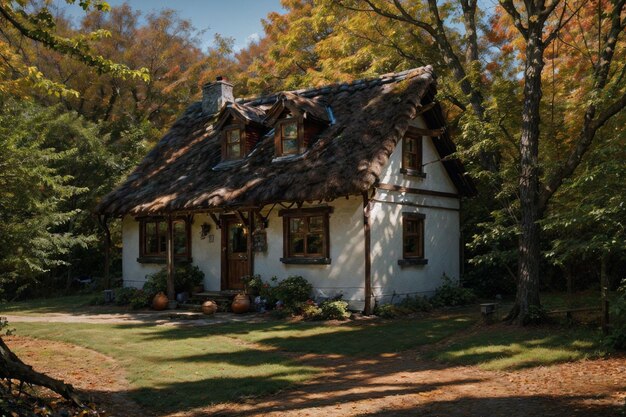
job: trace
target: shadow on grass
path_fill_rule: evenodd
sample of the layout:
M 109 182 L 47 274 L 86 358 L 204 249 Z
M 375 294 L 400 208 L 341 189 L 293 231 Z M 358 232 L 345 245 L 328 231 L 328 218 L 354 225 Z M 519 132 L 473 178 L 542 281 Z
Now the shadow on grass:
M 602 356 L 605 352 L 602 351 L 598 335 L 593 329 L 587 328 L 565 329 L 557 327 L 527 328 L 523 329 L 501 325 L 494 327 L 490 332 L 488 329 L 477 334 L 461 338 L 433 352 L 426 354 L 429 358 L 455 365 L 479 365 L 486 370 L 520 369 L 538 366 L 543 366 L 586 358 Z
M 214 326 L 188 327 L 169 327 L 159 329 L 144 336 L 146 341 L 175 340 L 210 337 L 223 335 L 287 352 L 357 356 L 393 353 L 436 342 L 470 326 L 474 323 L 473 319 L 464 316 L 453 318 L 442 318 L 419 320 L 398 320 L 363 324 L 355 323 L 336 325 L 297 322 L 293 323 L 273 322 L 238 324 L 226 324 Z M 117 325 L 121 328 L 131 329 L 134 325 Z

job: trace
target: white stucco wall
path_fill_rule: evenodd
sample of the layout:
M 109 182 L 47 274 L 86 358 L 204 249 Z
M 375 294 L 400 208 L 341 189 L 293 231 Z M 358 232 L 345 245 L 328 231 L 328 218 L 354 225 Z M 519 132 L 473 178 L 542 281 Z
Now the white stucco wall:
M 143 264 L 136 261 L 139 256 L 139 223 L 131 216 L 125 216 L 122 221 L 122 239 L 123 243 L 122 258 L 122 266 L 124 286 L 142 288 L 146 280 L 146 276 L 159 271 L 164 265 L 150 264 Z

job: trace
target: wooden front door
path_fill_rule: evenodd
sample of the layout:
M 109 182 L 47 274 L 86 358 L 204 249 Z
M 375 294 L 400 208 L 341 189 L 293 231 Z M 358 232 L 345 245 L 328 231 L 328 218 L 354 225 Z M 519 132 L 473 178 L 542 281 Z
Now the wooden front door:
M 230 290 L 243 289 L 244 287 L 241 277 L 245 276 L 250 274 L 250 263 L 251 259 L 250 246 L 248 240 L 251 236 L 242 222 L 235 217 L 228 217 L 224 219 L 224 225 L 222 228 L 222 249 L 223 253 L 222 262 L 222 290 Z

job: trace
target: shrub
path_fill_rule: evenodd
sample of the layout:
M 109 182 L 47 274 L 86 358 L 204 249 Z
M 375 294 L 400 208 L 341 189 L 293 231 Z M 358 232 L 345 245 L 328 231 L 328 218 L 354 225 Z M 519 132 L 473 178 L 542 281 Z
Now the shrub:
M 301 308 L 301 314 L 305 320 L 322 320 L 322 309 L 314 303 L 305 303 Z
M 289 277 L 279 282 L 274 289 L 274 298 L 281 300 L 286 307 L 294 308 L 300 304 L 306 302 L 310 297 L 313 287 L 307 280 L 300 276 L 289 276 Z
M 137 309 L 144 308 L 149 306 L 153 297 L 145 291 L 143 290 L 130 287 L 125 287 L 121 288 L 114 289 L 114 301 L 116 305 L 121 306 L 125 306 L 130 305 L 132 309 Z M 104 301 L 103 297 L 99 297 L 103 301 Z
M 398 316 L 399 314 L 395 305 L 388 303 L 384 303 L 386 304 L 381 304 L 376 306 L 374 310 L 374 314 L 377 316 L 384 318 L 394 318 Z
M 398 307 L 404 308 L 412 312 L 418 312 L 431 311 L 433 307 L 427 298 L 417 295 L 413 297 L 408 296 L 398 303 Z
M 433 306 L 441 307 L 446 306 L 459 306 L 474 303 L 477 299 L 475 293 L 470 289 L 461 287 L 444 274 L 442 278 L 444 282 L 436 291 L 435 295 L 430 300 Z
M 259 274 L 255 275 L 248 275 L 241 278 L 247 293 L 253 296 L 259 296 L 264 283 Z
M 618 295 L 612 305 L 611 310 L 613 325 L 612 331 L 608 338 L 608 341 L 611 346 L 617 349 L 626 349 L 626 279 L 623 279 L 617 293 Z
M 338 300 L 333 301 L 327 301 L 323 302 L 320 306 L 321 312 L 321 320 L 343 320 L 347 319 L 350 315 L 347 309 L 348 303 L 344 301 Z
M 186 264 L 186 265 L 175 266 L 174 281 L 175 293 L 188 292 L 192 292 L 194 286 L 200 285 L 203 281 L 204 277 L 204 273 L 195 265 Z M 164 268 L 156 273 L 148 276 L 148 280 L 143 287 L 144 290 L 151 298 L 159 292 L 167 293 L 167 270 Z
M 114 303 L 119 306 L 125 306 L 130 304 L 131 300 L 134 296 L 137 289 L 130 287 L 122 287 L 114 289 Z

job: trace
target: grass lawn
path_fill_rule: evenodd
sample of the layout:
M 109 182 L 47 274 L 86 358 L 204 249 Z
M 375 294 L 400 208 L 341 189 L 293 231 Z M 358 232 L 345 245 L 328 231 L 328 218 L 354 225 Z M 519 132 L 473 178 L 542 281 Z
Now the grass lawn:
M 128 308 L 111 305 L 105 306 L 94 306 L 90 305 L 90 301 L 96 296 L 104 296 L 101 291 L 97 293 L 76 295 L 48 298 L 38 298 L 30 300 L 7 303 L 5 302 L 0 302 L 0 315 L 39 316 L 45 314 L 57 313 L 78 314 L 97 314 L 116 313 L 128 311 Z
M 271 322 L 252 324 L 242 323 L 197 327 L 179 327 L 142 325 L 13 323 L 18 335 L 62 341 L 90 348 L 113 357 L 126 369 L 132 389 L 131 397 L 141 405 L 160 411 L 175 411 L 272 393 L 320 374 L 324 369 L 309 365 L 297 360 L 297 353 L 335 354 L 345 356 L 371 356 L 398 351 L 438 341 L 471 325 L 474 321 L 467 317 L 443 317 L 424 320 L 402 320 L 378 323 L 331 325 L 320 323 L 303 323 Z
M 428 354 L 429 358 L 455 365 L 479 365 L 482 369 L 491 370 L 511 370 L 537 366 L 545 366 L 558 363 L 602 356 L 607 352 L 601 346 L 598 332 L 592 328 L 584 327 L 568 328 L 556 326 L 552 327 L 548 326 L 535 328 L 531 327 L 522 329 L 503 325 L 495 325 L 491 330 L 487 327 L 478 332 L 459 339 Z

